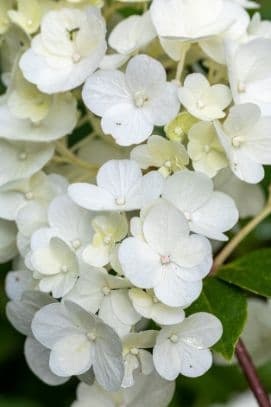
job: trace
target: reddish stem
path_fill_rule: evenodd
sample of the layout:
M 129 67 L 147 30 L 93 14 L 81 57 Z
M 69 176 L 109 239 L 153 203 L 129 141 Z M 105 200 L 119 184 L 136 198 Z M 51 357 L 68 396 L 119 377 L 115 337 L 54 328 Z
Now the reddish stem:
M 246 377 L 250 387 L 254 395 L 258 402 L 260 407 L 270 407 L 271 403 L 269 397 L 264 388 L 260 380 L 252 360 L 242 340 L 240 338 L 237 344 L 235 352 L 240 365 Z

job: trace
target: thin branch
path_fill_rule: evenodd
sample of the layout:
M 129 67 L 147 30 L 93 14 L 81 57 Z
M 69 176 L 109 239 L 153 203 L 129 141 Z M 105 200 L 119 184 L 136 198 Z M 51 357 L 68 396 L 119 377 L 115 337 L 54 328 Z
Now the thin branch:
M 239 363 L 247 379 L 249 385 L 254 395 L 258 402 L 260 407 L 271 407 L 271 403 L 269 398 L 260 380 L 252 360 L 241 338 L 240 338 L 236 346 L 235 353 Z M 231 254 L 238 246 L 245 237 L 249 235 L 256 227 L 259 224 L 267 217 L 271 214 L 271 194 L 264 209 L 243 228 L 238 232 L 235 236 L 222 250 L 215 259 L 213 265 L 210 275 L 216 273 L 218 269 L 228 258 Z
M 271 403 L 269 398 L 260 380 L 252 360 L 242 340 L 240 339 L 236 347 L 236 355 L 240 365 L 246 377 L 252 391 L 254 395 L 257 400 L 260 407 L 270 407 Z
M 269 199 L 267 204 L 265 208 L 243 228 L 239 231 L 221 251 L 216 257 L 214 261 L 212 269 L 209 275 L 215 274 L 219 266 L 221 266 L 238 246 L 257 226 L 267 217 L 271 214 L 271 200 Z

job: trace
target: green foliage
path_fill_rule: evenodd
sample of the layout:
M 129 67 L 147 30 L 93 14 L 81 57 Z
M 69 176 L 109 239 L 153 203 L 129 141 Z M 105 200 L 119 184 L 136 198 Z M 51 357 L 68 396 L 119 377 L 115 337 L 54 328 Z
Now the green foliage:
M 247 254 L 231 263 L 220 268 L 217 276 L 221 279 L 253 293 L 267 297 L 271 297 L 271 249 L 261 249 Z
M 217 316 L 221 321 L 223 325 L 223 335 L 220 341 L 215 345 L 213 349 L 223 356 L 226 360 L 231 360 L 233 356 L 236 344 L 242 332 L 247 316 L 247 307 L 246 298 L 243 292 L 239 289 L 221 281 L 215 278 L 207 278 L 205 281 L 202 293 L 198 300 L 189 308 L 188 313 L 190 314 L 203 311 L 211 313 Z

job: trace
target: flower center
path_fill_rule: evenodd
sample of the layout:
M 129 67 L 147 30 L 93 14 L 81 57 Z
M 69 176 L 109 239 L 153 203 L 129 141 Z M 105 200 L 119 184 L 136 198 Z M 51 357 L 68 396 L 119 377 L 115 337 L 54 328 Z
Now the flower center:
M 135 93 L 134 98 L 134 102 L 137 107 L 142 108 L 149 99 L 147 95 L 146 95 L 144 91 L 139 91 Z
M 172 343 L 177 343 L 178 341 L 179 340 L 177 335 L 176 334 L 172 334 L 174 335 L 170 335 L 172 336 L 169 338 Z
M 130 351 L 130 352 L 132 355 L 137 356 L 139 352 L 140 351 L 136 348 L 132 348 Z
M 200 110 L 204 109 L 206 105 L 205 105 L 203 101 L 199 99 L 197 102 L 197 106 Z
M 106 286 L 105 285 L 102 289 L 103 294 L 106 296 L 108 296 L 111 292 L 111 291 L 110 287 Z
M 164 162 L 164 167 L 168 168 L 166 169 L 171 169 L 172 165 L 170 160 L 168 160 Z
M 72 241 L 72 246 L 76 251 L 81 245 L 81 241 L 78 239 L 74 239 L 76 240 Z
M 244 140 L 242 136 L 237 136 L 232 138 L 232 143 L 233 147 L 236 147 L 237 148 L 241 146 L 241 145 L 244 141 Z
M 61 272 L 63 273 L 67 273 L 68 271 L 68 267 L 66 265 L 62 265 L 61 268 Z
M 246 92 L 246 83 L 240 80 L 237 87 L 239 93 L 243 93 Z
M 171 257 L 167 255 L 165 256 L 161 256 L 160 261 L 161 259 L 161 264 L 164 265 L 166 265 L 170 263 L 171 262 L 170 258 Z
M 93 332 L 89 332 L 88 334 L 87 332 L 87 337 L 90 341 L 94 342 L 95 341 L 97 337 L 95 333 Z
M 178 136 L 180 136 L 184 134 L 183 129 L 181 127 L 177 127 L 174 129 L 174 133 Z
M 26 152 L 21 152 L 19 155 L 19 160 L 23 161 L 27 159 L 27 155 Z
M 116 205 L 121 206 L 125 205 L 126 201 L 124 197 L 117 197 L 115 200 Z
M 204 151 L 205 153 L 209 153 L 210 151 L 210 146 L 209 145 L 205 145 L 204 147 Z
M 30 191 L 26 192 L 24 195 L 26 200 L 32 200 L 34 197 L 33 193 Z
M 81 58 L 81 56 L 78 52 L 74 52 L 72 56 L 72 59 L 74 63 L 76 63 L 80 62 Z
M 191 221 L 192 217 L 191 213 L 187 211 L 184 211 L 184 214 L 185 218 L 189 221 Z
M 103 239 L 103 241 L 105 245 L 109 245 L 111 243 L 112 239 L 112 235 L 110 234 L 106 235 Z

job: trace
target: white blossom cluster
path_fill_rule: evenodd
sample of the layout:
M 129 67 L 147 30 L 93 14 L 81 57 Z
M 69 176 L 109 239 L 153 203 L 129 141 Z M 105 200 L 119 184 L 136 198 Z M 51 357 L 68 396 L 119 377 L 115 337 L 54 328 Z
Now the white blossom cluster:
M 222 337 L 223 325 L 214 315 L 200 312 L 191 315 L 187 310 L 202 292 L 203 280 L 211 271 L 214 246 L 228 239 L 227 234 L 241 218 L 255 215 L 264 206 L 264 195 L 257 184 L 264 178 L 264 165 L 271 164 L 271 23 L 261 20 L 258 12 L 251 17 L 246 9 L 259 7 L 253 0 L 171 0 L 133 1 L 134 14 L 124 18 L 120 10 L 132 1 L 72 0 L 1 0 L 0 29 L 1 79 L 5 89 L 0 98 L 0 259 L 2 263 L 12 260 L 13 268 L 6 278 L 7 315 L 13 326 L 26 337 L 24 353 L 30 369 L 48 385 L 61 385 L 75 375 L 80 381 L 77 398 L 71 407 L 141 407 L 167 407 L 174 393 L 174 380 L 180 375 L 196 377 L 205 373 L 212 365 L 211 347 Z M 71 147 L 69 136 L 88 123 L 92 133 Z

